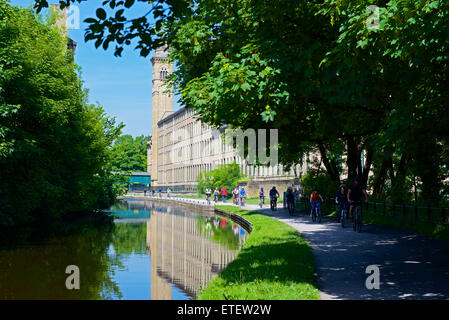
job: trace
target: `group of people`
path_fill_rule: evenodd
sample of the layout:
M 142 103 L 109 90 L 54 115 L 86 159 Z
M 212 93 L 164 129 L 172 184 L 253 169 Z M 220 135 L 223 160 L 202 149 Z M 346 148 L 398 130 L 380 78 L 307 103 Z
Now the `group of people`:
M 289 211 L 291 213 L 294 208 L 294 204 L 296 196 L 297 196 L 292 187 L 288 187 L 286 194 L 286 200 Z M 277 200 L 280 196 L 279 192 L 278 191 L 274 185 L 271 190 L 269 192 L 270 206 L 273 211 L 276 210 L 277 206 Z M 265 196 L 265 192 L 263 188 L 264 187 L 261 187 L 259 193 L 259 197 L 260 201 L 259 204 L 261 208 L 263 207 Z
M 157 192 L 159 197 L 161 198 L 162 196 L 163 191 L 162 188 L 158 188 Z M 168 198 L 170 198 L 171 191 L 170 188 L 167 188 L 166 193 Z M 153 188 L 151 191 L 151 196 L 154 197 L 155 197 L 156 192 Z M 146 196 L 147 191 L 145 188 L 144 192 L 144 196 Z
M 341 214 L 343 210 L 349 210 L 350 217 L 353 219 L 353 213 L 355 206 L 360 204 L 362 200 L 362 197 L 364 197 L 365 202 L 368 202 L 368 196 L 365 188 L 361 185 L 359 177 L 355 177 L 353 182 L 347 190 L 346 186 L 343 184 L 341 184 L 336 194 L 335 199 L 337 206 L 338 204 L 337 222 L 340 223 L 341 219 Z M 320 193 L 316 187 L 310 195 L 311 211 L 312 213 L 315 208 L 320 208 L 323 199 Z
M 335 200 L 338 207 L 337 222 L 340 222 L 341 218 L 341 212 L 349 209 L 349 213 L 352 220 L 353 217 L 353 211 L 356 205 L 360 204 L 363 196 L 366 202 L 368 202 L 368 196 L 365 188 L 361 186 L 359 177 L 355 177 L 353 182 L 347 190 L 345 184 L 341 184 L 335 196 Z M 232 191 L 233 204 L 241 206 L 244 206 L 247 196 L 247 191 L 245 187 L 241 186 L 236 186 Z M 321 204 L 324 200 L 317 188 L 314 188 L 313 192 L 310 194 L 311 214 L 317 208 L 321 208 Z M 285 194 L 287 206 L 289 213 L 292 214 L 294 210 L 297 193 L 289 186 Z M 276 210 L 277 204 L 277 200 L 280 196 L 278 191 L 274 185 L 269 192 L 270 206 L 272 210 Z M 220 195 L 224 204 L 228 196 L 227 188 L 223 187 L 222 189 L 216 188 L 213 192 L 214 198 L 214 202 L 218 203 Z M 259 193 L 260 207 L 263 207 L 265 196 L 265 192 L 263 187 L 261 187 Z M 210 204 L 212 194 L 211 188 L 205 189 L 206 199 Z M 158 197 L 162 197 L 162 188 L 158 188 Z M 168 187 L 166 191 L 168 197 L 170 197 L 171 190 Z M 153 197 L 155 196 L 155 191 L 154 189 L 150 191 Z
M 247 197 L 247 193 L 245 187 L 241 186 L 236 186 L 232 191 L 233 204 L 244 206 L 246 197 Z M 227 190 L 224 186 L 221 190 L 221 191 L 217 188 L 216 187 L 213 193 L 214 197 L 214 202 L 217 203 L 220 196 L 221 195 L 223 203 L 226 203 L 226 198 L 227 200 L 228 194 Z M 211 200 L 212 192 L 210 188 L 206 188 L 205 192 L 206 196 L 206 200 L 207 200 L 209 204 Z

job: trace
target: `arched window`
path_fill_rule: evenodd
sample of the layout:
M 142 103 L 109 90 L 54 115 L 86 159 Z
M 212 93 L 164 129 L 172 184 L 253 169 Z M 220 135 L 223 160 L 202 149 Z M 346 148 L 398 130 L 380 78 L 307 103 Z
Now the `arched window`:
M 160 79 L 164 80 L 165 79 L 167 78 L 168 74 L 168 72 L 166 68 L 164 67 L 163 66 L 160 70 Z

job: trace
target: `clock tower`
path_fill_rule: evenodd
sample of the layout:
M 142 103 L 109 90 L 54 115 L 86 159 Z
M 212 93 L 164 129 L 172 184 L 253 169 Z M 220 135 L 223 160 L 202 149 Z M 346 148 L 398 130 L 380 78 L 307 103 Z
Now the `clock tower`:
M 173 112 L 173 89 L 168 90 L 167 84 L 166 82 L 167 76 L 173 72 L 173 62 L 168 57 L 169 49 L 167 45 L 156 48 L 154 55 L 151 60 L 153 69 L 152 76 L 152 138 L 151 143 L 148 143 L 148 149 L 147 168 L 151 175 L 152 185 L 157 186 L 158 180 L 158 150 L 159 136 L 157 123 L 163 118 Z

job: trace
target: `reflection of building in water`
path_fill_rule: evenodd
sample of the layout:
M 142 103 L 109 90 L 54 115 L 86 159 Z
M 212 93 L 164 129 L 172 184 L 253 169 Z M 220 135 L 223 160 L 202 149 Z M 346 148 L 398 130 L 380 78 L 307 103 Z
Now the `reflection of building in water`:
M 151 300 L 172 299 L 172 284 L 174 284 L 192 298 L 196 296 L 199 291 L 230 262 L 234 259 L 237 251 L 227 249 L 207 236 L 201 233 L 198 227 L 198 215 L 190 212 L 177 212 L 170 214 L 163 212 L 152 211 L 151 217 L 147 224 L 147 244 L 151 257 Z

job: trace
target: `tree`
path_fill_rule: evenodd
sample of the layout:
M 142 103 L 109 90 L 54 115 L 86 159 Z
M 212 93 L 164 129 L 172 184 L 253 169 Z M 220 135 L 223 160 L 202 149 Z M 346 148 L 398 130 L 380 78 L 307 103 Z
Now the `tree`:
M 209 172 L 205 173 L 201 172 L 198 176 L 198 183 L 197 190 L 199 195 L 203 194 L 206 188 L 210 188 L 212 192 L 217 187 L 220 191 L 224 186 L 228 191 L 234 189 L 238 182 L 243 176 L 240 171 L 239 165 L 235 163 L 219 165 L 217 168 Z
M 0 226 L 8 226 L 43 221 L 49 222 L 62 217 L 69 213 L 94 210 L 109 206 L 115 199 L 118 191 L 109 172 L 107 149 L 121 131 L 122 125 L 117 125 L 114 119 L 107 116 L 101 106 L 87 104 L 87 95 L 83 88 L 70 52 L 67 48 L 67 41 L 55 28 L 51 27 L 52 23 L 35 14 L 31 10 L 15 8 L 2 1 L 0 5 L 0 177 Z
M 110 149 L 112 170 L 115 171 L 138 172 L 146 172 L 147 168 L 147 143 L 151 137 L 142 135 L 134 138 L 130 135 L 122 135 L 116 139 L 113 145 Z
M 448 162 L 447 143 L 449 120 L 447 116 L 449 41 L 448 24 L 449 2 L 441 0 L 407 0 L 375 1 L 380 13 L 379 26 L 370 27 L 372 0 L 278 1 L 275 7 L 271 1 L 240 0 L 152 1 L 146 14 L 135 19 L 124 18 L 125 11 L 138 1 L 103 1 L 103 7 L 109 6 L 114 12 L 108 16 L 103 8 L 98 9 L 96 18 L 87 19 L 86 40 L 94 40 L 97 47 L 108 48 L 111 43 L 116 43 L 115 52 L 118 56 L 133 38 L 138 40 L 137 48 L 144 57 L 157 46 L 168 42 L 178 67 L 171 79 L 180 90 L 182 103 L 196 111 L 204 121 L 216 126 L 224 124 L 242 128 L 274 128 L 279 130 L 279 154 L 282 164 L 289 166 L 310 149 L 319 150 L 328 174 L 335 183 L 343 177 L 337 174 L 335 158 L 345 155 L 349 181 L 358 174 L 366 184 L 372 166 L 379 175 L 374 180 L 375 191 L 389 179 L 392 183 L 391 194 L 401 193 L 411 176 L 418 182 L 421 196 L 429 205 L 440 202 Z M 46 0 L 36 0 L 38 6 L 46 5 Z M 76 0 L 66 0 L 66 5 Z

